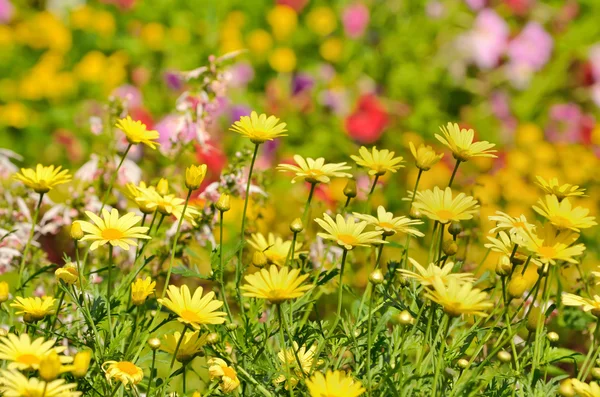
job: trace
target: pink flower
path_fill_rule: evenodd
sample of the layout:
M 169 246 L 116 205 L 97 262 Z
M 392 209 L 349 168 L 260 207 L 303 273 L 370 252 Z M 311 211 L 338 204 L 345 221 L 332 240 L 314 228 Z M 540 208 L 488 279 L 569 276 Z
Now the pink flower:
M 584 113 L 578 105 L 574 103 L 565 103 L 563 104 L 557 104 L 552 106 L 549 111 L 549 121 L 546 130 L 547 139 L 551 142 L 572 143 L 589 143 L 591 131 L 594 128 L 595 122 L 593 117 Z
M 596 44 L 590 48 L 589 53 L 589 60 L 591 65 L 592 73 L 595 82 L 600 82 L 600 44 Z
M 494 11 L 489 9 L 485 9 L 479 13 L 475 21 L 474 27 L 468 37 L 471 53 L 473 60 L 477 66 L 483 69 L 489 69 L 497 66 L 501 57 L 506 50 L 509 34 L 509 29 L 505 21 Z
M 485 7 L 485 6 L 487 2 L 486 0 L 465 0 L 465 2 L 472 10 L 476 11 L 480 10 Z
M 511 62 L 526 65 L 534 71 L 542 69 L 549 60 L 553 47 L 553 40 L 550 34 L 545 31 L 541 25 L 535 22 L 529 22 L 516 38 L 510 42 L 508 50 L 508 56 Z
M 8 0 L 0 0 L 0 24 L 9 23 L 12 18 L 14 14 L 14 7 L 10 1 Z
M 125 85 L 120 86 L 113 90 L 112 95 L 121 99 L 125 102 L 128 108 L 137 108 L 141 107 L 143 102 L 142 95 L 141 91 L 137 87 L 130 85 L 125 84 Z
M 365 5 L 358 3 L 345 8 L 342 15 L 342 20 L 345 32 L 348 37 L 356 39 L 363 35 L 369 22 L 369 10 Z

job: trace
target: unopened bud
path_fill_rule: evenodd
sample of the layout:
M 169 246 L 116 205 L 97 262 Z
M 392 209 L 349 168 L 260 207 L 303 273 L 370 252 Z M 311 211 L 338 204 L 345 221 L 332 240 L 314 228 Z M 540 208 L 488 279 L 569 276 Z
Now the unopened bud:
M 384 278 L 383 274 L 380 269 L 375 269 L 369 276 L 369 280 L 372 284 L 377 285 L 381 284 L 384 282 Z
M 532 307 L 530 311 L 527 319 L 526 328 L 531 332 L 536 331 L 538 322 L 538 318 L 540 314 L 540 308 L 538 307 Z
M 264 253 L 260 251 L 257 251 L 253 253 L 252 264 L 257 267 L 261 268 L 267 265 L 268 261 L 268 259 Z
M 505 255 L 501 257 L 496 266 L 495 271 L 497 275 L 501 276 L 505 276 L 509 275 L 512 270 L 512 265 L 509 257 Z
M 8 283 L 5 281 L 1 281 L 0 284 L 0 304 L 7 301 L 9 298 L 9 294 L 10 292 Z
M 507 363 L 511 361 L 512 357 L 510 353 L 506 351 L 502 350 L 503 351 L 498 352 L 497 356 L 500 361 L 504 363 Z
M 469 361 L 463 358 L 464 359 L 459 359 L 457 362 L 458 367 L 460 367 L 462 369 L 466 369 L 469 365 Z
M 156 191 L 161 195 L 163 196 L 168 194 L 169 189 L 169 185 L 167 180 L 165 178 L 161 178 L 158 183 L 156 187 Z
M 507 289 L 509 296 L 513 298 L 517 298 L 521 297 L 527 288 L 528 284 L 527 280 L 521 275 L 516 275 L 518 276 L 513 277 L 508 284 Z
M 73 363 L 73 370 L 71 371 L 72 375 L 78 378 L 84 377 L 89 369 L 91 358 L 92 352 L 89 350 L 84 350 L 77 353 L 74 358 Z
M 213 332 L 209 334 L 208 335 L 206 340 L 207 342 L 207 344 L 212 345 L 217 344 L 220 340 L 220 335 L 217 333 Z
M 446 240 L 443 244 L 442 249 L 445 255 L 450 256 L 451 256 L 455 255 L 458 251 L 458 246 L 455 241 L 451 240 Z
M 575 397 L 576 393 L 573 387 L 571 379 L 564 379 L 566 380 L 562 381 L 559 387 L 558 392 L 561 396 L 566 397 Z
M 226 212 L 230 210 L 230 196 L 227 194 L 223 193 L 219 198 L 215 206 L 220 212 Z
M 303 224 L 301 219 L 300 218 L 296 218 L 291 222 L 290 226 L 290 230 L 294 233 L 297 233 L 302 232 L 303 228 Z
M 161 344 L 160 339 L 158 338 L 152 338 L 148 340 L 148 344 L 149 346 L 152 350 L 156 350 L 160 348 Z
M 70 235 L 73 240 L 80 240 L 84 235 L 83 231 L 79 222 L 78 221 L 74 221 L 71 226 L 70 233 Z
M 452 236 L 456 236 L 460 234 L 463 230 L 462 225 L 460 222 L 456 222 L 456 221 L 451 223 L 448 229 L 448 231 Z
M 409 217 L 412 219 L 420 219 L 422 218 L 422 214 L 421 213 L 418 209 L 413 206 L 412 206 L 410 211 L 409 213 Z
M 559 335 L 555 332 L 550 332 L 547 334 L 547 338 L 551 343 L 555 343 L 559 341 Z
M 70 261 L 62 267 L 57 269 L 55 272 L 55 275 L 57 279 L 62 281 L 67 284 L 71 285 L 75 284 L 78 280 L 79 276 L 76 265 Z
M 207 166 L 205 164 L 198 166 L 192 165 L 186 169 L 185 176 L 185 184 L 188 189 L 193 190 L 198 189 L 202 183 L 205 177 L 207 170 Z
M 236 330 L 239 326 L 237 323 L 233 322 L 232 323 L 228 323 L 226 326 L 227 330 L 232 331 Z
M 344 188 L 343 193 L 346 197 L 351 198 L 355 198 L 357 195 L 357 190 L 356 181 L 353 179 L 348 179 L 348 180 Z
M 405 310 L 400 313 L 399 312 L 398 319 L 400 324 L 403 325 L 410 325 L 414 324 L 414 319 L 412 315 L 406 310 Z
M 41 378 L 47 382 L 50 382 L 56 379 L 60 375 L 61 369 L 61 362 L 59 357 L 55 350 L 53 350 L 41 359 L 39 363 L 39 369 L 38 371 Z

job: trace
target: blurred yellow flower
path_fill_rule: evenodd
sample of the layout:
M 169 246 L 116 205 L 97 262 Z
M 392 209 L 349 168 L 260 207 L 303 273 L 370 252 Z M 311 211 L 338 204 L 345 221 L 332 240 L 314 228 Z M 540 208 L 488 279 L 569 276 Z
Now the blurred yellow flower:
M 448 186 L 444 191 L 435 186 L 433 190 L 419 191 L 416 195 L 415 199 L 413 203 L 413 207 L 419 210 L 426 216 L 432 220 L 438 221 L 443 224 L 453 221 L 458 221 L 471 219 L 478 210 L 479 206 L 477 202 L 473 197 L 460 193 L 454 198 L 452 191 Z
M 262 233 L 256 233 L 251 235 L 251 237 L 248 241 L 248 244 L 256 250 L 264 254 L 269 264 L 274 264 L 278 266 L 284 266 L 287 256 L 290 251 L 292 242 L 290 241 L 285 241 L 279 236 L 276 237 L 273 233 L 268 233 L 267 239 Z M 296 242 L 294 257 L 296 259 L 301 252 L 302 242 Z
M 298 343 L 294 340 L 292 348 L 282 350 L 278 352 L 277 356 L 282 363 L 287 366 L 294 375 L 290 379 L 291 386 L 295 387 L 300 379 L 302 379 L 306 374 L 310 374 L 313 365 L 314 357 L 317 349 L 317 345 L 312 345 L 308 350 L 305 344 L 299 348 Z M 277 384 L 286 381 L 286 376 L 282 374 L 273 381 Z M 290 385 L 286 384 L 286 388 L 288 390 Z
M 65 379 L 59 379 L 49 382 L 45 382 L 33 377 L 29 378 L 15 370 L 10 371 L 4 370 L 0 371 L 2 382 L 0 385 L 0 394 L 7 397 L 18 396 L 32 396 L 55 397 L 78 397 L 83 394 L 74 390 L 78 387 L 76 383 L 65 383 Z
M 433 150 L 431 146 L 421 144 L 417 149 L 413 143 L 414 142 L 409 142 L 410 150 L 415 160 L 416 167 L 423 171 L 427 171 L 434 165 L 440 161 L 444 153 L 438 154 Z
M 16 297 L 14 302 L 9 305 L 18 310 L 15 314 L 22 314 L 25 321 L 30 322 L 35 322 L 40 320 L 49 315 L 54 313 L 55 309 L 54 305 L 56 301 L 54 298 L 45 296 L 46 297 L 30 297 L 26 298 L 20 297 Z
M 568 293 L 563 293 L 561 299 L 563 304 L 567 306 L 574 306 L 581 307 L 586 312 L 591 312 L 595 317 L 600 317 L 600 296 L 596 295 L 593 296 L 593 299 L 585 298 L 574 294 Z
M 89 52 L 74 66 L 73 71 L 80 80 L 93 83 L 101 81 L 105 75 L 107 64 L 107 58 L 103 53 L 94 50 Z
M 162 50 L 164 45 L 165 32 L 165 28 L 162 24 L 155 22 L 151 22 L 143 26 L 140 34 L 141 39 L 145 46 L 152 50 L 157 51 Z
M 131 300 L 132 304 L 138 306 L 144 304 L 147 298 L 154 293 L 156 284 L 149 276 L 143 279 L 139 278 L 134 281 L 131 286 Z
M 462 282 L 455 278 L 448 278 L 446 284 L 439 276 L 432 279 L 432 289 L 426 290 L 425 297 L 442 306 L 446 314 L 452 317 L 456 317 L 462 315 L 475 315 L 484 317 L 488 316 L 487 310 L 491 309 L 495 305 L 489 299 L 487 294 L 476 288 L 469 282 Z
M 328 214 L 324 213 L 322 219 L 316 218 L 315 221 L 328 233 L 317 233 L 318 236 L 326 240 L 330 240 L 335 241 L 338 245 L 346 250 L 351 250 L 358 246 L 368 246 L 378 244 L 385 244 L 386 242 L 381 239 L 383 231 L 373 231 L 363 232 L 367 225 L 367 221 L 362 221 L 357 223 L 355 218 L 350 216 L 346 219 L 341 215 L 337 213 L 335 221 Z
M 71 177 L 68 170 L 61 170 L 61 166 L 56 167 L 52 166 L 45 166 L 38 164 L 35 170 L 22 168 L 20 173 L 15 174 L 14 178 L 24 183 L 28 187 L 39 193 L 46 193 L 58 185 L 66 183 L 70 181 Z
M 577 207 L 573 208 L 568 198 L 564 198 L 560 203 L 558 199 L 555 195 L 545 195 L 545 202 L 540 199 L 537 204 L 532 207 L 537 213 L 543 216 L 547 219 L 559 230 L 569 229 L 578 232 L 582 229 L 591 227 L 597 225 L 594 217 L 588 216 L 589 210 L 582 207 Z
M 101 368 L 105 373 L 106 379 L 110 382 L 114 380 L 121 382 L 124 386 L 131 385 L 135 385 L 142 381 L 144 375 L 142 369 L 133 363 L 128 361 L 107 361 L 102 364 Z
M 276 169 L 282 172 L 293 172 L 297 175 L 292 180 L 293 183 L 300 179 L 313 184 L 320 183 L 328 183 L 330 178 L 339 177 L 352 177 L 352 175 L 343 171 L 351 169 L 345 162 L 339 163 L 330 163 L 326 164 L 324 158 L 316 158 L 318 159 L 306 158 L 306 159 L 299 155 L 294 155 L 294 159 L 297 165 L 289 164 L 279 164 Z
M 319 47 L 319 52 L 322 58 L 329 62 L 334 63 L 339 61 L 342 59 L 344 47 L 343 41 L 340 38 L 334 37 L 326 39 Z
M 9 298 L 10 293 L 10 289 L 8 283 L 5 281 L 0 281 L 0 303 L 2 303 L 6 302 Z
M 471 129 L 462 129 L 455 123 L 448 123 L 446 127 L 442 126 L 440 128 L 443 135 L 435 134 L 436 139 L 437 139 L 451 150 L 454 158 L 460 161 L 467 161 L 473 157 L 497 157 L 494 153 L 497 151 L 491 149 L 496 145 L 485 141 L 473 142 L 474 136 L 474 131 Z
M 101 36 L 105 37 L 109 37 L 113 35 L 115 31 L 116 27 L 115 18 L 114 20 L 113 14 L 107 11 L 102 10 L 96 12 L 93 18 L 93 24 L 92 22 L 93 30 Z
M 337 25 L 337 18 L 335 12 L 331 8 L 324 6 L 319 6 L 312 9 L 307 15 L 307 25 L 311 31 L 321 36 L 326 36 L 332 33 L 336 29 Z
M 270 55 L 268 60 L 271 67 L 276 71 L 282 73 L 288 73 L 293 71 L 296 67 L 297 60 L 294 51 L 290 48 L 284 47 L 282 48 L 276 48 Z
M 581 196 L 585 196 L 585 189 L 580 187 L 576 185 L 566 184 L 559 184 L 558 179 L 556 178 L 552 178 L 547 181 L 541 176 L 536 176 L 536 183 L 545 193 L 549 194 L 554 195 L 561 201 L 565 198 L 570 197 Z
M 251 31 L 246 38 L 247 44 L 249 49 L 254 55 L 261 56 L 268 52 L 272 48 L 273 42 L 271 35 L 267 31 L 260 29 Z
M 30 369 L 37 370 L 42 359 L 51 352 L 61 353 L 67 348 L 63 346 L 54 347 L 56 340 L 46 340 L 42 337 L 32 340 L 28 334 L 24 333 L 18 336 L 10 332 L 7 336 L 0 338 L 0 359 L 7 361 L 7 369 L 26 370 Z M 60 355 L 60 362 L 66 364 L 71 362 L 72 358 L 68 356 Z
M 353 155 L 349 156 L 356 162 L 357 165 L 369 169 L 368 174 L 374 176 L 380 176 L 385 175 L 387 171 L 394 173 L 399 169 L 404 167 L 403 163 L 404 161 L 402 156 L 395 157 L 395 152 L 386 149 L 378 150 L 375 146 L 369 151 L 366 147 L 362 146 L 359 150 L 359 156 Z
M 142 143 L 154 150 L 159 143 L 155 141 L 159 138 L 159 133 L 154 130 L 147 130 L 147 126 L 140 121 L 134 121 L 129 115 L 125 118 L 119 119 L 116 124 L 115 127 L 119 128 L 125 135 L 130 144 L 137 144 Z
M 247 137 L 255 144 L 259 144 L 284 136 L 288 135 L 283 133 L 286 132 L 286 123 L 280 123 L 278 118 L 274 116 L 269 116 L 268 118 L 266 114 L 259 115 L 253 110 L 250 116 L 241 116 L 239 121 L 235 122 L 230 129 Z
M 267 19 L 276 40 L 281 41 L 288 39 L 296 29 L 297 25 L 297 15 L 293 8 L 286 5 L 277 5 L 267 13 Z
M 86 375 L 89 368 L 92 354 L 91 350 L 83 350 L 75 354 L 72 365 L 73 369 L 71 371 L 72 375 L 78 378 L 84 377 Z
M 234 368 L 227 365 L 225 361 L 219 358 L 212 358 L 207 361 L 207 363 L 209 366 L 208 370 L 210 379 L 218 379 L 222 382 L 220 386 L 222 393 L 231 393 L 240 386 L 240 382 L 236 372 Z
M 0 105 L 0 123 L 11 127 L 20 128 L 24 128 L 28 126 L 30 122 L 30 112 L 28 108 L 23 103 L 19 102 L 11 102 L 4 105 Z
M 244 296 L 267 300 L 272 303 L 276 304 L 303 296 L 305 292 L 313 287 L 312 285 L 301 285 L 309 276 L 308 274 L 300 275 L 299 269 L 291 269 L 286 266 L 279 268 L 272 264 L 268 271 L 266 269 L 262 269 L 256 273 L 245 276 L 246 284 L 241 287 Z
M 432 286 L 435 278 L 437 277 L 441 279 L 444 284 L 448 283 L 449 279 L 453 278 L 461 282 L 474 282 L 475 279 L 472 273 L 452 273 L 454 262 L 449 262 L 441 267 L 434 263 L 430 263 L 427 268 L 424 267 L 411 257 L 409 260 L 416 270 L 415 272 L 405 269 L 397 269 L 406 278 L 414 279 L 419 282 L 422 286 L 427 287 Z
M 333 371 L 328 370 L 324 376 L 321 372 L 317 372 L 314 376 L 306 380 L 306 385 L 309 391 L 311 397 L 320 397 L 324 396 L 331 397 L 357 397 L 363 394 L 366 390 L 362 386 L 361 382 L 356 380 L 340 371 Z

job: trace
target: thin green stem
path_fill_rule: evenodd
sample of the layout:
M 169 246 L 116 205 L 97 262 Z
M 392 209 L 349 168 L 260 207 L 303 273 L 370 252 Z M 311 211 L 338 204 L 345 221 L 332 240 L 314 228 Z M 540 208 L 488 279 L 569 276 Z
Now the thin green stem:
M 112 280 L 111 278 L 112 274 L 113 260 L 113 245 L 109 244 L 108 272 L 107 281 L 107 292 L 106 301 L 107 307 L 108 325 L 109 329 L 108 332 L 107 339 L 109 343 L 112 338 L 112 334 L 113 330 L 112 326 L 111 305 L 112 284 Z
M 373 302 L 375 295 L 375 289 L 374 286 L 369 300 L 367 329 L 368 327 L 367 341 L 366 363 L 367 377 L 367 390 L 368 396 L 371 396 L 372 388 L 373 387 L 372 380 L 371 356 L 371 352 L 373 340 L 372 335 L 372 328 Z
M 182 343 L 186 332 L 187 330 L 187 324 L 184 324 L 183 329 L 172 356 L 169 367 L 169 374 L 168 374 L 164 384 L 168 384 L 168 381 L 171 377 L 175 361 L 176 361 L 177 354 Z M 162 388 L 161 396 L 165 396 L 166 386 Z
M 19 286 L 18 290 L 22 290 L 24 287 L 22 279 L 24 270 L 24 265 L 28 255 L 35 232 L 35 227 L 36 227 L 40 211 L 40 209 L 44 195 L 44 193 L 40 193 L 38 202 L 32 219 L 32 223 L 31 228 L 28 239 L 23 252 L 19 266 Z
M 233 319 L 227 300 L 225 287 L 224 280 L 224 274 L 225 270 L 224 266 L 223 247 L 224 242 L 223 237 L 223 232 L 224 222 L 223 224 L 224 212 L 219 210 L 219 238 L 220 236 L 219 245 L 219 257 L 220 261 L 219 278 L 219 282 L 221 291 L 221 295 L 230 323 Z
M 364 213 L 370 213 L 370 209 L 369 211 L 370 206 L 370 202 L 371 198 L 376 186 L 380 176 L 376 174 L 372 184 L 365 203 L 365 208 Z
M 284 328 L 283 321 L 283 315 L 282 311 L 281 304 L 277 304 L 277 312 L 279 323 L 280 343 L 280 347 L 284 357 L 284 364 L 286 372 L 286 376 L 288 387 L 290 397 L 294 397 L 294 394 L 292 385 L 291 374 L 289 365 L 287 357 L 288 357 L 285 346 Z
M 438 380 L 442 371 L 442 367 L 444 367 L 444 354 L 446 347 L 446 340 L 448 332 L 450 325 L 450 318 L 446 315 L 444 318 L 442 328 L 444 330 L 441 335 L 440 347 L 437 365 L 435 367 L 435 371 L 432 389 L 433 389 L 433 397 L 438 396 Z
M 65 290 L 62 290 L 60 296 L 58 305 L 51 325 L 49 329 L 47 330 L 46 335 L 47 336 L 49 332 L 53 332 L 59 315 L 62 304 L 63 304 L 66 292 Z
M 112 176 L 105 194 L 103 198 L 99 213 L 101 213 L 105 206 L 109 196 L 112 191 L 113 186 L 118 176 L 118 173 L 125 159 L 133 144 L 130 143 L 127 147 L 121 158 L 119 163 L 115 171 Z
M 146 396 L 151 396 L 150 390 L 151 392 L 152 385 L 154 378 L 156 359 L 156 350 L 152 348 L 152 361 L 150 371 L 150 377 L 148 383 L 147 391 Z
M 346 259 L 348 250 L 344 249 L 342 255 L 340 272 L 338 289 L 337 306 L 336 315 L 331 327 L 329 331 L 329 334 L 333 333 L 339 321 L 341 314 L 342 305 L 343 297 L 343 276 Z
M 315 182 L 316 183 L 311 183 L 311 186 L 307 201 L 306 201 L 302 217 L 302 221 L 306 229 L 308 219 L 307 218 L 309 213 L 310 207 L 317 183 Z
M 452 173 L 451 177 L 449 181 L 448 187 L 451 187 L 457 172 L 459 166 L 461 162 L 462 161 L 457 159 L 456 162 L 456 164 Z

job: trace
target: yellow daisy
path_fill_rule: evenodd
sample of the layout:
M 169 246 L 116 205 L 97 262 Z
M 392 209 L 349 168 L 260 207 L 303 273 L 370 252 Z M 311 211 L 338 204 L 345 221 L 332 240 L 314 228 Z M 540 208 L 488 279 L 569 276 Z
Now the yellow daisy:
M 568 293 L 562 293 L 562 303 L 567 306 L 571 306 L 582 307 L 583 311 L 587 312 L 591 312 L 595 317 L 600 317 L 600 296 L 596 295 L 593 296 L 593 299 L 585 298 L 574 294 Z
M 315 375 L 305 381 L 311 397 L 321 397 L 325 396 L 330 397 L 357 397 L 361 395 L 366 391 L 362 386 L 361 382 L 356 380 L 340 371 L 333 371 L 328 370 L 325 376 L 320 372 L 315 373 Z
M 568 380 L 571 384 L 574 392 L 580 397 L 600 397 L 600 385 L 596 382 L 591 382 L 588 384 L 573 378 Z M 560 395 L 565 395 L 564 393 Z
M 148 232 L 148 227 L 138 226 L 133 226 L 140 222 L 141 218 L 132 212 L 128 213 L 120 218 L 117 209 L 112 209 L 110 213 L 104 208 L 102 212 L 102 218 L 87 210 L 86 214 L 95 224 L 85 221 L 79 221 L 81 227 L 86 234 L 81 240 L 84 241 L 88 240 L 93 242 L 90 247 L 92 251 L 109 242 L 113 246 L 117 246 L 125 250 L 129 250 L 130 245 L 136 247 L 138 243 L 133 240 L 134 238 L 145 239 L 151 239 L 146 233 Z
M 435 134 L 435 137 L 443 144 L 451 150 L 455 159 L 461 161 L 467 161 L 473 157 L 487 157 L 496 158 L 495 151 L 491 149 L 496 145 L 485 141 L 473 142 L 474 137 L 474 133 L 473 129 L 462 129 L 455 123 L 448 123 L 446 127 L 441 126 L 440 129 L 443 135 Z
M 251 234 L 251 238 L 248 240 L 248 244 L 256 250 L 262 252 L 266 257 L 269 264 L 275 264 L 279 266 L 284 266 L 289 250 L 290 252 L 292 241 L 283 241 L 282 237 L 276 236 L 271 233 L 268 234 L 267 238 L 261 233 Z M 302 244 L 296 241 L 294 257 L 297 258 L 301 252 Z
M 193 190 L 198 189 L 204 180 L 207 172 L 207 164 L 203 164 L 198 166 L 192 165 L 186 168 L 185 175 L 185 184 L 188 189 Z
M 80 397 L 82 393 L 74 390 L 78 387 L 76 383 L 68 383 L 63 379 L 59 379 L 49 382 L 45 382 L 37 378 L 28 378 L 20 372 L 14 370 L 10 371 L 5 370 L 1 370 L 0 394 L 5 397 Z
M 436 277 L 441 279 L 443 283 L 447 283 L 449 279 L 453 278 L 462 282 L 474 282 L 475 279 L 472 273 L 452 273 L 454 262 L 448 262 L 442 267 L 438 266 L 434 263 L 430 263 L 427 268 L 422 266 L 412 258 L 408 259 L 418 272 L 410 271 L 406 269 L 398 269 L 399 272 L 407 278 L 414 279 L 418 281 L 423 286 L 428 287 L 433 285 L 433 281 Z
M 421 144 L 417 149 L 412 142 L 409 142 L 409 146 L 412 154 L 415 160 L 416 167 L 423 171 L 428 171 L 431 167 L 439 162 L 442 158 L 444 154 L 438 154 L 433 150 L 431 146 L 428 146 Z
M 63 346 L 54 347 L 56 340 L 51 340 L 45 341 L 44 338 L 40 337 L 32 341 L 28 334 L 24 333 L 19 336 L 11 333 L 4 337 L 0 338 L 0 360 L 4 360 L 8 361 L 8 369 L 24 370 L 31 369 L 38 369 L 42 359 L 51 352 L 62 353 L 66 348 Z M 61 355 L 60 360 L 62 364 L 70 363 L 73 359 L 67 356 Z
M 398 217 L 394 217 L 393 213 L 387 212 L 383 206 L 378 206 L 377 211 L 377 217 L 367 214 L 353 213 L 354 217 L 360 220 L 365 221 L 370 225 L 374 226 L 376 231 L 382 231 L 384 236 L 391 236 L 397 233 L 403 233 L 418 237 L 423 237 L 424 234 L 411 226 L 421 225 L 424 223 L 417 219 L 412 219 L 402 216 Z
M 487 239 L 491 242 L 484 244 L 484 247 L 489 249 L 495 252 L 501 253 L 505 255 L 510 257 L 514 248 L 515 243 L 509 236 L 506 232 L 502 231 L 498 233 L 498 238 L 487 236 Z M 516 241 L 522 244 L 525 242 L 522 238 Z M 514 236 L 520 236 L 518 233 Z
M 592 216 L 588 216 L 589 210 L 582 207 L 577 207 L 573 208 L 568 198 L 564 198 L 561 202 L 555 195 L 545 195 L 545 202 L 540 199 L 537 207 L 535 204 L 532 208 L 539 214 L 547 218 L 558 230 L 568 229 L 579 232 L 580 229 L 587 228 L 597 225 Z
M 159 303 L 178 315 L 178 321 L 191 326 L 198 330 L 202 324 L 221 324 L 225 322 L 225 312 L 215 311 L 224 305 L 221 300 L 214 299 L 215 295 L 212 291 L 202 297 L 203 287 L 198 287 L 194 292 L 192 296 L 189 289 L 185 284 L 178 288 L 170 284 L 167 293 L 168 298 L 157 299 Z
M 454 198 L 452 191 L 448 186 L 444 191 L 436 186 L 433 190 L 418 191 L 413 202 L 413 207 L 432 220 L 445 224 L 452 221 L 458 221 L 472 219 L 473 214 L 477 213 L 479 206 L 477 202 L 473 197 L 460 193 Z
M 495 234 L 501 231 L 507 231 L 512 236 L 520 231 L 531 231 L 535 229 L 535 226 L 527 221 L 526 215 L 521 215 L 517 217 L 513 217 L 501 211 L 496 211 L 495 215 L 489 216 L 488 220 L 496 222 L 496 227 L 490 230 L 490 234 Z
M 120 382 L 125 386 L 130 385 L 135 385 L 142 381 L 144 375 L 142 369 L 133 363 L 128 361 L 107 361 L 102 364 L 102 369 L 105 373 L 106 378 L 110 383 L 113 379 Z
M 286 123 L 279 123 L 279 118 L 272 116 L 267 117 L 266 113 L 259 115 L 253 110 L 250 116 L 242 116 L 239 121 L 236 121 L 230 129 L 247 137 L 255 144 L 260 144 L 282 136 L 288 136 L 283 132 L 286 132 Z
M 176 357 L 177 361 L 184 363 L 191 361 L 196 355 L 202 351 L 203 346 L 205 346 L 207 342 L 207 334 L 200 335 L 200 331 L 196 330 L 197 331 L 185 333 L 182 341 L 180 344 L 178 350 L 177 346 L 181 337 L 181 333 L 177 332 L 163 337 L 163 342 L 161 345 L 161 349 L 173 355 L 177 348 L 177 354 Z
M 168 216 L 175 216 L 178 221 L 181 217 L 185 206 L 185 200 L 177 197 L 173 194 L 161 195 L 156 188 L 152 186 L 145 188 L 140 185 L 137 188 L 140 194 L 134 199 L 140 208 L 143 206 L 153 212 L 156 210 L 163 215 Z M 199 214 L 198 210 L 189 204 L 186 209 L 185 218 L 187 220 L 195 226 L 196 224 L 195 220 Z
M 207 363 L 209 366 L 208 370 L 210 379 L 212 380 L 216 379 L 221 381 L 220 389 L 224 393 L 231 393 L 240 386 L 240 382 L 236 372 L 234 368 L 227 365 L 225 361 L 219 358 L 212 358 L 207 361 Z
M 394 173 L 399 169 L 404 167 L 402 157 L 394 157 L 396 152 L 391 152 L 387 149 L 379 150 L 374 146 L 370 152 L 366 147 L 362 146 L 359 150 L 359 156 L 353 155 L 349 156 L 356 162 L 357 165 L 369 169 L 368 174 L 370 175 L 383 176 L 387 171 Z
M 55 299 L 51 297 L 30 297 L 26 298 L 20 297 L 16 297 L 14 302 L 9 305 L 19 310 L 15 314 L 22 314 L 26 321 L 38 321 L 49 315 L 54 313 L 55 309 Z
M 352 177 L 352 175 L 343 171 L 351 169 L 345 162 L 339 163 L 333 163 L 325 164 L 325 161 L 323 157 L 315 159 L 309 158 L 304 159 L 302 156 L 294 155 L 294 159 L 297 165 L 287 164 L 278 164 L 277 169 L 281 172 L 292 172 L 297 175 L 292 180 L 293 183 L 300 179 L 313 184 L 320 183 L 330 183 L 330 178 L 337 177 Z
M 246 284 L 240 288 L 245 291 L 243 295 L 247 297 L 252 297 L 261 299 L 265 299 L 272 303 L 280 303 L 284 301 L 301 297 L 308 290 L 312 288 L 312 285 L 300 285 L 310 276 L 307 274 L 303 275 L 299 275 L 300 271 L 297 269 L 290 269 L 285 266 L 279 269 L 276 265 L 272 265 L 269 270 L 263 269 L 253 274 L 245 276 Z
M 291 376 L 290 381 L 292 387 L 295 387 L 299 380 L 303 378 L 305 374 L 309 374 L 312 368 L 315 354 L 317 349 L 317 345 L 312 345 L 308 350 L 305 345 L 299 348 L 297 342 L 293 341 L 293 348 L 285 349 L 281 350 L 278 354 L 279 360 L 290 369 L 294 376 Z M 286 375 L 281 375 L 274 380 L 276 384 L 286 381 Z M 286 385 L 286 390 L 290 386 Z M 298 362 L 300 363 L 300 367 L 298 366 Z
M 137 204 L 140 211 L 145 214 L 150 214 L 154 213 L 156 209 L 156 205 L 154 206 L 149 205 L 149 203 L 145 201 L 138 201 L 137 199 L 142 196 L 144 191 L 147 189 L 151 189 L 155 190 L 155 187 L 151 186 L 147 186 L 143 181 L 137 186 L 132 183 L 126 183 L 126 191 L 125 193 L 128 198 L 132 200 Z
M 156 281 L 152 281 L 150 277 L 146 277 L 145 279 L 139 278 L 134 281 L 131 286 L 131 298 L 132 304 L 138 306 L 144 304 L 147 298 L 155 292 Z
M 441 305 L 448 316 L 456 317 L 462 315 L 476 315 L 485 317 L 489 315 L 485 312 L 495 305 L 490 302 L 487 294 L 476 288 L 469 282 L 462 282 L 455 278 L 448 279 L 446 285 L 440 277 L 435 277 L 432 282 L 432 289 L 426 291 L 425 297 Z
M 572 244 L 580 237 L 577 233 L 569 230 L 565 231 L 558 231 L 550 224 L 545 224 L 539 235 L 533 232 L 521 232 L 520 234 L 524 241 L 525 248 L 536 255 L 534 263 L 552 264 L 553 266 L 558 261 L 564 261 L 577 264 L 578 260 L 574 258 L 582 255 L 586 248 L 584 244 Z
M 545 193 L 550 194 L 554 194 L 558 199 L 560 201 L 567 197 L 585 196 L 585 189 L 580 187 L 576 185 L 565 184 L 560 185 L 557 178 L 553 178 L 547 181 L 543 178 L 539 176 L 536 176 L 536 183 Z
M 70 181 L 71 177 L 68 170 L 61 170 L 61 166 L 55 167 L 53 165 L 49 166 L 45 166 L 38 164 L 35 169 L 26 168 L 28 169 L 22 168 L 20 173 L 15 174 L 14 178 L 24 183 L 28 187 L 41 194 L 46 193 L 58 185 L 66 183 Z
M 118 120 L 115 126 L 121 130 L 125 135 L 130 144 L 137 144 L 142 143 L 154 150 L 159 143 L 155 141 L 159 138 L 159 133 L 154 130 L 147 130 L 147 126 L 140 121 L 134 121 L 129 115 L 126 118 Z
M 317 233 L 322 239 L 334 241 L 343 248 L 347 250 L 351 250 L 358 246 L 368 246 L 376 244 L 383 244 L 386 242 L 381 239 L 382 231 L 375 231 L 363 232 L 368 222 L 362 221 L 357 223 L 355 218 L 351 216 L 346 220 L 341 214 L 336 215 L 335 221 L 328 215 L 324 213 L 322 219 L 314 219 L 327 233 Z

